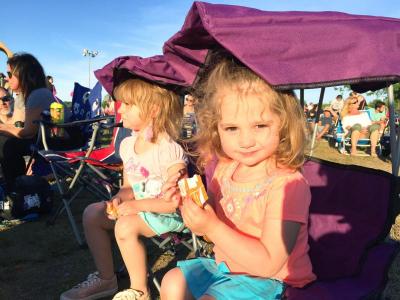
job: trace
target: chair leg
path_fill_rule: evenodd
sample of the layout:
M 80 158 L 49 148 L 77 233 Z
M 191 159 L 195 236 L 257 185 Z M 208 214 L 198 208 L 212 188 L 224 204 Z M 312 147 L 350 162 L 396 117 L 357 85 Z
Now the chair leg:
M 73 231 L 75 237 L 80 247 L 84 245 L 84 243 L 79 233 L 76 223 L 69 206 L 68 202 L 64 197 L 62 200 L 64 204 L 64 207 L 67 213 L 69 221 Z

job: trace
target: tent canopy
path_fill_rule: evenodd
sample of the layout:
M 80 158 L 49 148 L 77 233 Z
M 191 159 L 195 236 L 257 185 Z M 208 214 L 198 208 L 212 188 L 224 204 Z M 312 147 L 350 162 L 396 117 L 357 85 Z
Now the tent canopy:
M 238 6 L 194 2 L 181 29 L 163 45 L 163 55 L 146 58 L 132 56 L 118 57 L 102 69 L 95 72 L 96 76 L 109 93 L 112 89 L 114 70 L 125 69 L 131 73 L 156 82 L 184 86 L 188 86 L 194 83 L 199 70 L 204 65 L 209 50 L 223 47 L 274 87 L 280 89 L 314 88 L 350 84 L 359 92 L 378 89 L 400 81 L 400 19 L 348 14 L 336 12 L 273 12 Z
M 356 84 L 360 92 L 385 86 L 389 83 L 400 81 L 400 19 L 347 14 L 335 12 L 272 12 L 237 6 L 195 2 L 190 10 L 180 31 L 167 41 L 164 46 L 164 54 L 176 70 L 193 83 L 198 69 L 205 61 L 208 50 L 222 46 L 274 87 L 282 89 L 311 88 L 344 84 Z M 377 81 L 385 84 L 378 85 Z
M 122 70 L 131 75 L 138 76 L 157 83 L 172 86 L 190 86 L 194 84 L 200 69 L 205 65 L 209 51 L 218 48 L 224 48 L 276 89 L 301 89 L 333 86 L 350 84 L 355 91 L 362 92 L 383 88 L 400 81 L 400 19 L 393 18 L 346 14 L 337 12 L 272 12 L 237 6 L 194 2 L 181 29 L 163 45 L 163 55 L 144 58 L 133 56 L 119 57 L 94 74 L 110 94 L 118 80 L 117 74 Z M 393 129 L 391 136 L 393 174 L 400 176 L 400 133 L 397 137 Z M 393 92 L 389 94 L 390 110 L 390 127 L 394 128 Z

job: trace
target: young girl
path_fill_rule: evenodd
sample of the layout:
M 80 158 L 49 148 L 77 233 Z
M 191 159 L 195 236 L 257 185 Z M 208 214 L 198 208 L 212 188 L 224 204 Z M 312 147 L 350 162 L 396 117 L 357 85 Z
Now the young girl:
M 146 253 L 144 246 L 140 240 L 140 236 L 150 237 L 172 231 L 180 231 L 184 226 L 182 219 L 176 212 L 176 207 L 173 201 L 163 201 L 162 197 L 170 198 L 171 192 L 161 193 L 163 184 L 172 178 L 175 185 L 179 176 L 172 176 L 186 171 L 183 150 L 173 139 L 178 137 L 179 133 L 182 108 L 176 95 L 172 92 L 155 84 L 149 83 L 139 79 L 130 79 L 117 86 L 114 92 L 115 99 L 122 102 L 119 112 L 122 116 L 123 126 L 132 129 L 133 135 L 124 139 L 120 147 L 120 153 L 124 166 L 124 185 L 111 201 L 118 217 L 114 223 L 112 215 L 106 215 L 106 206 L 104 202 L 89 205 L 84 212 L 83 221 L 87 243 L 94 259 L 98 272 L 89 275 L 87 280 L 61 295 L 61 300 L 84 299 L 96 299 L 115 294 L 118 288 L 112 260 L 111 242 L 107 231 L 115 228 L 115 236 L 131 281 L 130 288 L 117 294 L 113 299 L 150 299 L 147 284 Z
M 211 72 L 203 88 L 204 96 L 198 116 L 200 127 L 198 135 L 199 164 L 203 165 L 216 155 L 219 161 L 209 188 L 209 195 L 213 202 L 201 209 L 190 199 L 184 199 L 180 209 L 185 223 L 195 233 L 207 236 L 214 244 L 215 259 L 201 258 L 179 262 L 178 267 L 168 272 L 162 281 L 161 298 L 169 300 L 190 299 L 280 299 L 286 284 L 301 287 L 315 279 L 308 253 L 308 236 L 307 231 L 308 213 L 311 195 L 308 184 L 299 171 L 303 163 L 306 134 L 304 115 L 292 92 L 280 92 L 275 90 L 251 71 L 232 59 L 222 59 Z

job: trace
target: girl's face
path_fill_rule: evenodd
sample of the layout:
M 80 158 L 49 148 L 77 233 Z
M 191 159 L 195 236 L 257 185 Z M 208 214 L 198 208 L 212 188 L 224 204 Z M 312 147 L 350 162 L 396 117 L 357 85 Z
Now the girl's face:
M 11 68 L 8 64 L 7 66 L 7 75 L 9 86 L 13 91 L 18 92 L 20 91 L 19 79 L 18 78 L 13 72 L 11 69 Z
M 218 123 L 218 130 L 223 151 L 232 159 L 246 166 L 251 167 L 261 164 L 271 159 L 273 160 L 280 141 L 279 135 L 280 127 L 280 121 L 278 116 L 270 111 L 267 105 L 255 94 L 250 93 L 244 96 L 238 97 L 237 92 L 230 90 L 226 90 L 221 96 L 221 119 Z
M 122 103 L 118 111 L 121 115 L 121 118 L 123 122 L 123 126 L 132 130 L 136 132 L 140 132 L 141 131 L 148 126 L 149 122 L 149 121 L 145 120 L 140 117 L 140 111 L 139 107 L 133 104 L 129 104 L 122 102 Z

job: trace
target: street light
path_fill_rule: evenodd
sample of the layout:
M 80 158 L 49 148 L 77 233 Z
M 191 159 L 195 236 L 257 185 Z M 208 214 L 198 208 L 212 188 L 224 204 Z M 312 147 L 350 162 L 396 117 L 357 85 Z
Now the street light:
M 91 70 L 91 58 L 93 58 L 97 56 L 99 52 L 100 51 L 93 50 L 95 51 L 89 50 L 85 48 L 84 50 L 83 48 L 83 56 L 88 57 L 89 57 L 89 71 L 88 82 L 89 88 L 91 88 L 90 84 Z

